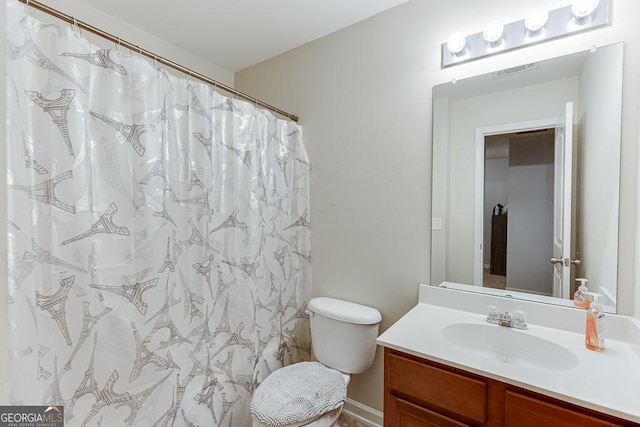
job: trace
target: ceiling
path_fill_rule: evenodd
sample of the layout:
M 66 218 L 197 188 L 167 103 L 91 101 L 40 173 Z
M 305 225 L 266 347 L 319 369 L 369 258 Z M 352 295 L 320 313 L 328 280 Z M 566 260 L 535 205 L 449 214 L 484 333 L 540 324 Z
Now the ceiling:
M 377 14 L 407 1 L 407 0 L 185 0 L 176 1 L 161 0 L 81 0 L 86 4 L 153 35 L 168 41 L 231 72 L 235 72 L 265 60 Z

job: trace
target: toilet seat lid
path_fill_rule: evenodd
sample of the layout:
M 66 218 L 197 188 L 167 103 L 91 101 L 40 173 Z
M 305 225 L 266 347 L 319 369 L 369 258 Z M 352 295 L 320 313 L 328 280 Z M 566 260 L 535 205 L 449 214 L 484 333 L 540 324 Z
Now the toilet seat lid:
M 277 370 L 267 377 L 254 392 L 251 404 L 251 413 L 263 423 L 272 427 L 281 427 L 310 420 L 342 406 L 346 398 L 346 385 L 341 372 L 331 369 L 317 362 L 300 362 Z

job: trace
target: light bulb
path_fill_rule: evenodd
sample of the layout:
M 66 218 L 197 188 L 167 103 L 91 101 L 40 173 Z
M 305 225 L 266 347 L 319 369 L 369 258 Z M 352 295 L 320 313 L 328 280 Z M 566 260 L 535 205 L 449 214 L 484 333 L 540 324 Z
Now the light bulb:
M 504 25 L 496 21 L 491 21 L 486 28 L 483 33 L 483 37 L 486 42 L 492 44 L 496 44 L 501 40 L 504 30 Z
M 572 13 L 576 20 L 583 20 L 591 15 L 599 5 L 599 0 L 574 0 L 571 9 Z
M 532 9 L 526 16 L 524 24 L 527 30 L 533 33 L 537 32 L 545 26 L 547 22 L 549 17 L 549 13 L 547 9 L 540 7 Z
M 460 33 L 453 33 L 449 38 L 447 42 L 447 47 L 450 52 L 455 55 L 458 55 L 464 51 L 466 44 L 466 40 L 465 36 Z

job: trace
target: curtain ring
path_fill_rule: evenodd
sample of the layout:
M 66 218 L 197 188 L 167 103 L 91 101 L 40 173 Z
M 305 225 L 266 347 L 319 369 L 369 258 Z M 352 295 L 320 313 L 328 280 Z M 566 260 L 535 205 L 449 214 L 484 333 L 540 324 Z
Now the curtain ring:
M 77 22 L 77 20 L 75 16 L 73 18 L 73 26 L 76 37 L 80 38 L 82 37 L 81 30 Z

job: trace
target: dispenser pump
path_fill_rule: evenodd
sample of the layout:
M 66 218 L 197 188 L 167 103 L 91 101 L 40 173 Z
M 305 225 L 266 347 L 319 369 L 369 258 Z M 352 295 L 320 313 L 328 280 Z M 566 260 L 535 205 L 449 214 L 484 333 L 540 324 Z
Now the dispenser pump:
M 580 283 L 579 288 L 581 290 L 585 293 L 588 289 L 586 284 L 588 283 L 588 279 L 584 278 L 577 278 L 576 281 Z
M 605 332 L 605 327 L 604 322 L 605 314 L 601 307 L 601 305 L 597 302 L 600 295 L 596 293 L 589 293 L 589 295 L 593 300 L 587 312 L 586 320 L 585 341 L 585 345 L 589 350 L 598 351 L 604 350 L 605 346 L 605 340 L 604 336 Z
M 589 295 L 593 300 L 592 305 L 593 305 L 595 310 L 600 310 L 601 308 L 600 302 L 599 304 L 598 301 L 600 294 L 598 293 L 593 292 L 589 293 Z
M 577 307 L 586 309 L 589 308 L 591 301 L 587 294 L 588 293 L 588 289 L 587 285 L 588 281 L 586 278 L 577 278 L 576 281 L 580 283 L 580 284 L 577 290 L 574 294 L 574 306 Z

